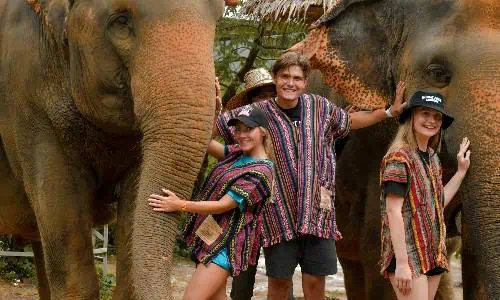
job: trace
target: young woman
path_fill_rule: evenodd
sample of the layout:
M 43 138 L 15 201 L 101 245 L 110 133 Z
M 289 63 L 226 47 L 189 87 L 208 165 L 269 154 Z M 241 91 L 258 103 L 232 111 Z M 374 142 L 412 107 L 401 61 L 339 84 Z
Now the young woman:
M 182 200 L 169 190 L 163 190 L 165 195 L 150 195 L 149 202 L 154 210 L 164 212 L 184 211 L 192 213 L 185 229 L 186 243 L 193 248 L 193 254 L 198 264 L 195 272 L 185 291 L 184 299 L 226 299 L 226 282 L 229 275 L 237 276 L 240 272 L 257 263 L 256 259 L 260 244 L 261 212 L 264 206 L 271 196 L 273 177 L 273 164 L 269 157 L 272 152 L 271 143 L 267 129 L 268 123 L 264 112 L 257 108 L 247 107 L 234 118 L 230 120 L 230 125 L 235 127 L 235 133 L 238 144 L 225 147 L 214 140 L 209 143 L 208 153 L 221 161 L 217 164 L 209 175 L 200 194 L 195 201 Z
M 408 109 L 401 114 L 399 120 L 402 124 L 394 140 L 382 162 L 380 178 L 382 188 L 381 199 L 382 228 L 381 233 L 382 244 L 381 271 L 385 277 L 389 278 L 398 299 L 434 299 L 442 272 L 449 270 L 445 244 L 446 231 L 444 221 L 443 210 L 456 193 L 470 165 L 470 153 L 468 149 L 470 142 L 466 136 L 463 140 L 457 155 L 458 170 L 448 183 L 443 188 L 440 162 L 436 153 L 439 149 L 442 131 L 450 126 L 454 119 L 444 111 L 443 98 L 440 94 L 423 92 L 417 92 L 411 97 Z

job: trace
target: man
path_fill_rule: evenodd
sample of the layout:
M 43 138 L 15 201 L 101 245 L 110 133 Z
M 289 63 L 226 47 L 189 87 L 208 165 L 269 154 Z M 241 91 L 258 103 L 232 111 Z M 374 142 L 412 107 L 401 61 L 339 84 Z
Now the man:
M 243 106 L 273 98 L 276 96 L 276 89 L 272 77 L 266 69 L 262 68 L 257 68 L 247 72 L 244 77 L 245 86 L 243 91 L 229 99 L 224 108 L 226 112 Z M 249 265 L 248 269 L 240 273 L 238 276 L 233 278 L 231 291 L 230 295 L 232 300 L 249 300 L 252 298 L 255 281 L 257 266 Z M 216 96 L 220 98 L 220 88 L 218 82 L 216 82 Z M 292 290 L 290 290 L 288 299 L 293 300 L 294 299 Z
M 304 94 L 310 67 L 306 57 L 294 52 L 287 52 L 278 59 L 273 68 L 273 79 L 278 97 L 255 104 L 265 112 L 269 120 L 269 129 L 275 151 L 277 171 L 274 203 L 267 206 L 264 212 L 262 237 L 268 280 L 268 299 L 286 299 L 291 285 L 292 276 L 297 264 L 301 265 L 303 290 L 306 299 L 325 300 L 325 276 L 335 274 L 337 270 L 335 246 L 335 240 L 342 238 L 335 224 L 334 197 L 335 157 L 332 145 L 337 140 L 347 136 L 349 130 L 368 127 L 402 111 L 404 107 L 403 101 L 404 83 L 398 83 L 397 96 L 393 106 L 387 110 L 380 109 L 369 112 L 364 111 L 348 113 L 321 96 Z M 239 109 L 219 115 L 216 123 L 218 130 L 228 144 L 234 142 L 233 133 L 226 123 Z
M 228 111 L 250 104 L 258 102 L 272 98 L 276 96 L 276 89 L 272 77 L 266 69 L 262 68 L 257 68 L 247 72 L 244 77 L 245 86 L 243 91 L 234 96 L 228 100 L 224 107 L 225 110 Z M 220 92 L 218 90 L 216 94 L 217 96 Z M 215 88 L 218 88 L 217 84 Z

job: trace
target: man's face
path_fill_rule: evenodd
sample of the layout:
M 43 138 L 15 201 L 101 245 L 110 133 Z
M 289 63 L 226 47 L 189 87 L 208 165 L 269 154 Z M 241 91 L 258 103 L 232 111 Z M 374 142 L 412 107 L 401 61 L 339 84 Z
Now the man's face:
M 260 102 L 264 100 L 266 100 L 270 98 L 274 98 L 276 95 L 276 89 L 274 85 L 267 85 L 256 88 L 255 91 L 252 91 L 251 96 L 249 92 L 249 98 L 250 103 L 255 103 Z
M 280 100 L 285 101 L 296 101 L 304 93 L 306 85 L 306 80 L 302 69 L 299 65 L 295 65 L 287 68 L 282 69 L 273 77 L 276 87 L 277 96 Z

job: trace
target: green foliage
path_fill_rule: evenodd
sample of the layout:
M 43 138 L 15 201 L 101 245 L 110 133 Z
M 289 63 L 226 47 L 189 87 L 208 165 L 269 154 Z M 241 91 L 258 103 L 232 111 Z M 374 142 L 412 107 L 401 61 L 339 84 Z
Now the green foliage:
M 12 281 L 26 279 L 36 279 L 36 271 L 35 266 L 33 262 L 33 258 L 25 257 L 0 257 L 0 278 L 7 281 Z M 0 251 L 6 251 L 14 248 L 19 248 L 19 246 L 16 247 L 13 240 L 6 237 L 0 237 Z M 26 251 L 31 251 L 31 249 L 26 249 Z
M 223 104 L 232 97 L 237 91 L 243 87 L 243 77 L 245 73 L 254 68 L 261 67 L 270 69 L 278 56 L 285 50 L 305 38 L 307 29 L 305 25 L 294 23 L 282 23 L 254 20 L 238 14 L 237 10 L 232 9 L 226 11 L 225 17 L 220 20 L 217 26 L 215 45 L 215 65 L 216 73 L 219 79 L 223 96 Z
M 116 279 L 115 275 L 109 273 L 105 275 L 104 276 L 102 268 L 98 267 L 96 267 L 97 272 L 98 274 L 100 293 L 100 299 L 103 300 L 111 300 L 112 298 L 113 290 L 116 285 Z
M 31 279 L 36 279 L 36 271 L 34 263 L 32 258 L 20 257 L 0 257 L 0 278 L 11 282 L 20 279 L 20 280 L 28 278 Z

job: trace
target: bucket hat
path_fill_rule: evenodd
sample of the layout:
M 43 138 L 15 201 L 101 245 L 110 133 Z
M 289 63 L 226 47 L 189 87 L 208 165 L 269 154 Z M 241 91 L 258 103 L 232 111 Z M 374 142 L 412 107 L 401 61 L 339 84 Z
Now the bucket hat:
M 444 104 L 443 102 L 444 98 L 441 94 L 437 93 L 433 93 L 421 91 L 417 91 L 410 99 L 408 107 L 400 114 L 399 118 L 399 122 L 403 123 L 410 117 L 412 112 L 414 108 L 419 107 L 427 107 L 437 111 L 441 113 L 443 117 L 442 128 L 445 129 L 449 127 L 453 123 L 454 119 L 451 115 L 444 110 Z
M 249 100 L 247 96 L 249 92 L 259 87 L 270 85 L 270 86 L 274 86 L 272 77 L 266 69 L 262 68 L 257 68 L 247 72 L 244 77 L 245 86 L 243 91 L 234 96 L 228 100 L 225 106 L 225 110 L 229 111 L 242 106 L 249 104 Z

